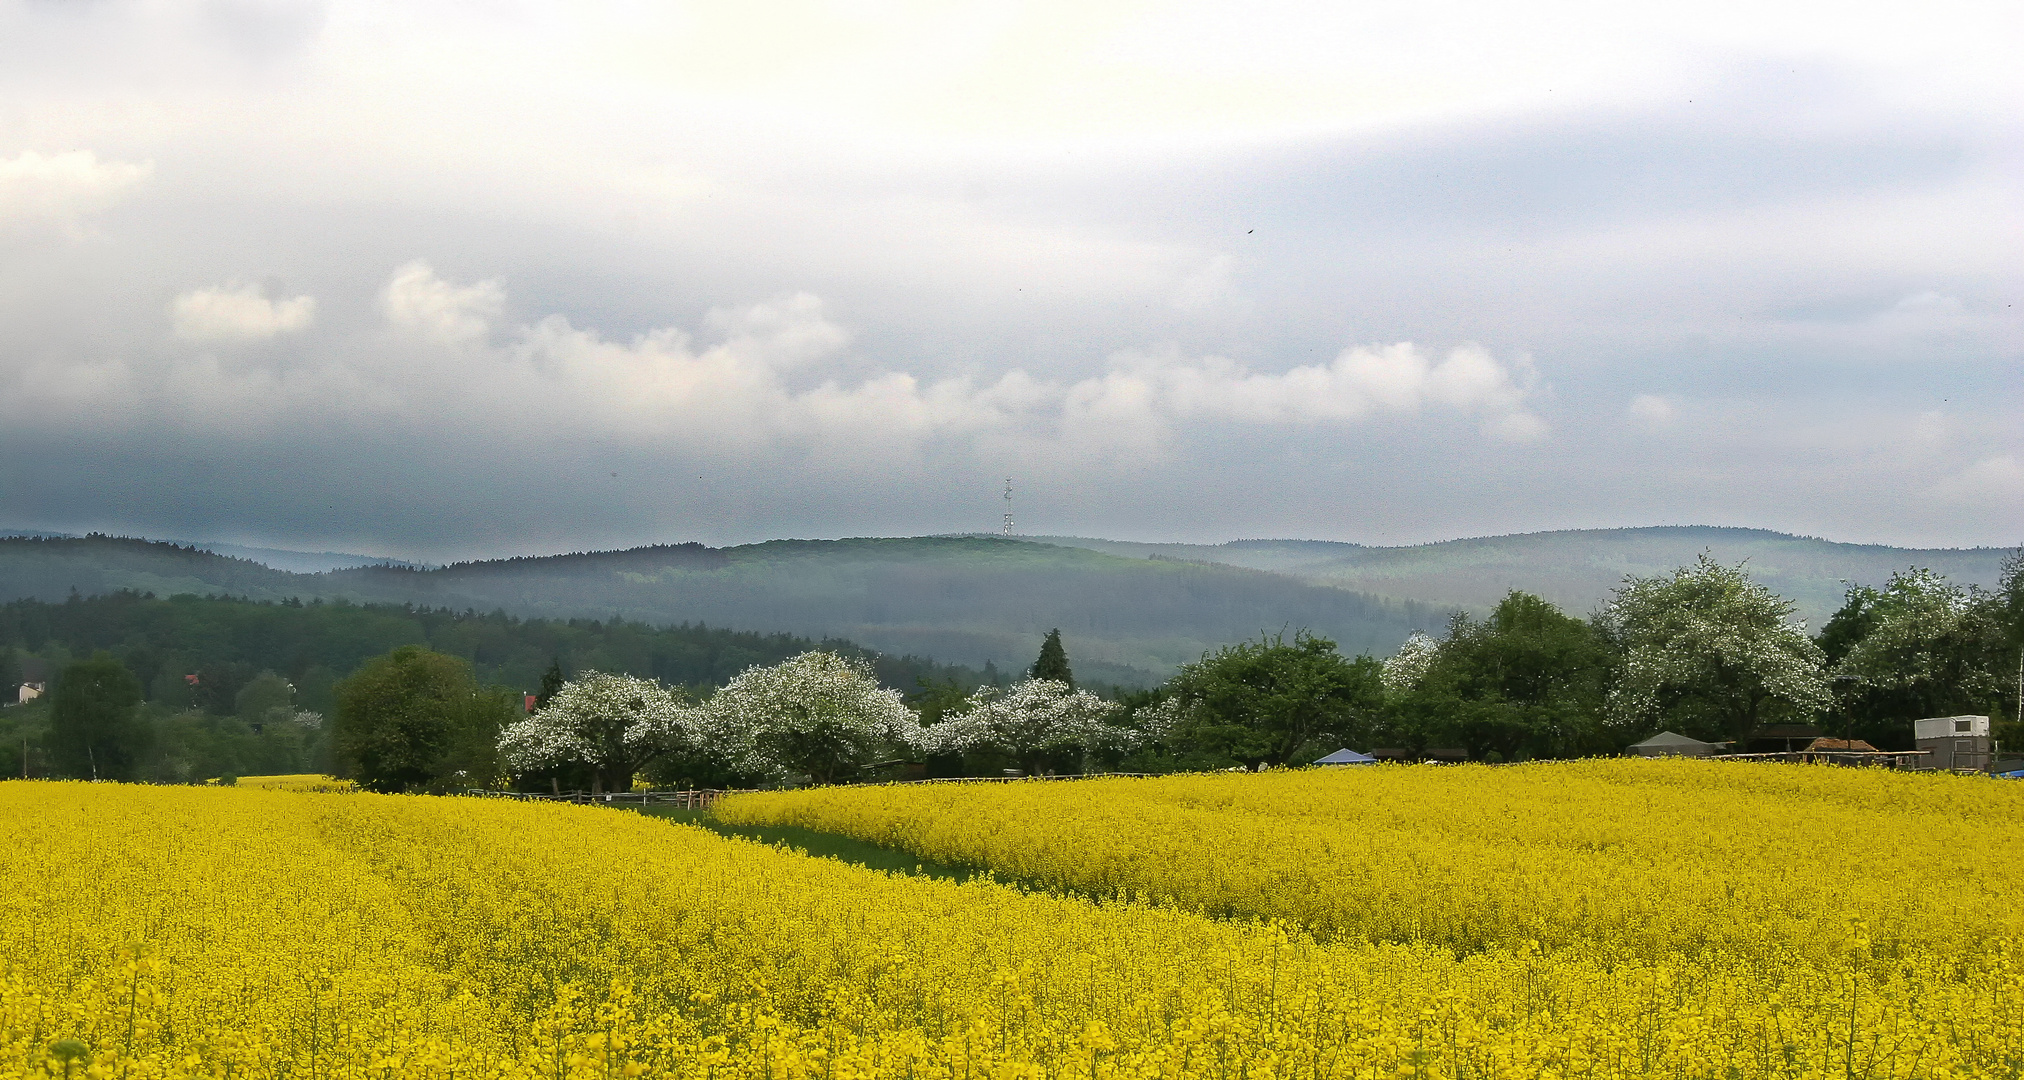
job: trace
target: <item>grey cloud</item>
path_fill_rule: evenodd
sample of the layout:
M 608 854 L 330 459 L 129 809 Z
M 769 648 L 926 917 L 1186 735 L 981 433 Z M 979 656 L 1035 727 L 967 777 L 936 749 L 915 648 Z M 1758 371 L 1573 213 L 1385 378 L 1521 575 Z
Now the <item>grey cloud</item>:
M 290 54 L 305 47 L 320 31 L 328 16 L 327 5 L 319 0 L 210 0 L 201 7 L 203 21 L 209 30 L 242 54 L 258 58 Z
M 1235 146 L 1213 154 L 1095 156 L 1067 170 L 1014 169 L 993 179 L 994 202 L 1043 218 L 1084 213 L 1157 231 L 1230 240 L 1256 228 L 1320 243 L 1360 237 L 1492 230 L 1527 235 L 1678 215 L 1931 187 L 1994 162 L 1987 134 L 1958 114 L 1884 109 L 1868 99 L 1867 89 L 1837 70 L 1782 71 L 1739 72 L 1693 101 L 1675 100 L 1605 112 L 1587 109 L 1498 120 L 1469 119 L 1278 145 Z
M 0 160 L 78 152 L 153 170 L 85 215 L 92 228 L 0 231 L 0 526 L 102 528 L 440 558 L 647 542 L 990 529 L 1007 472 L 1033 531 L 1201 541 L 1270 534 L 1399 542 L 1520 529 L 1693 522 L 1762 526 L 1861 540 L 2008 544 L 2023 515 L 2021 397 L 2014 203 L 1986 194 L 2016 132 L 1993 113 L 1880 104 L 1857 76 L 1731 67 L 1702 97 L 1163 150 L 897 152 L 639 101 L 636 116 L 581 113 L 573 89 L 537 118 L 504 103 L 411 99 L 422 119 L 319 98 L 311 63 L 250 91 L 205 68 L 220 47 L 284 69 L 340 29 L 314 6 L 261 8 L 234 30 L 181 14 L 158 57 L 142 48 L 151 17 L 68 12 L 29 26 L 17 4 L 0 10 L 0 76 L 43 119 L 0 142 Z M 150 80 L 192 91 L 146 99 L 184 127 L 61 120 L 89 78 L 22 54 L 26 40 L 72 58 L 110 101 Z M 1422 351 L 1409 408 L 1377 401 L 1343 351 L 1410 341 Z M 262 283 L 231 325 L 277 332 L 173 335 L 176 298 Z M 1503 373 L 1441 398 L 1432 371 L 1471 342 Z M 273 310 L 312 297 L 313 319 Z

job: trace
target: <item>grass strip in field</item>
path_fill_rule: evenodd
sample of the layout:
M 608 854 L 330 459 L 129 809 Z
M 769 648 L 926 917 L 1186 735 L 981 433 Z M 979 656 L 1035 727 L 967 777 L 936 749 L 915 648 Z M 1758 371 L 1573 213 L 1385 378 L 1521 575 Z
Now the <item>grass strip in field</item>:
M 1326 939 L 1437 943 L 1461 952 L 1526 946 L 1643 956 L 1715 950 L 1769 958 L 1794 950 L 1820 962 L 1839 953 L 1853 934 L 1886 951 L 1935 949 L 1961 957 L 1985 950 L 1989 941 L 2024 937 L 2024 863 L 1984 853 L 2024 849 L 2024 786 L 1981 778 L 1817 766 L 1685 761 L 1595 760 L 1500 767 L 1375 767 L 1042 783 L 855 786 L 737 794 L 716 805 L 715 820 L 747 827 L 794 826 L 912 852 L 917 857 L 987 867 L 999 878 L 1046 891 L 1150 897 L 1208 915 L 1287 919 Z
M 901 849 L 884 846 L 840 834 L 789 825 L 740 825 L 717 820 L 709 810 L 648 805 L 628 808 L 651 817 L 700 826 L 722 836 L 749 839 L 768 846 L 783 846 L 809 856 L 832 859 L 872 870 L 965 882 L 985 872 L 981 868 L 928 859 Z

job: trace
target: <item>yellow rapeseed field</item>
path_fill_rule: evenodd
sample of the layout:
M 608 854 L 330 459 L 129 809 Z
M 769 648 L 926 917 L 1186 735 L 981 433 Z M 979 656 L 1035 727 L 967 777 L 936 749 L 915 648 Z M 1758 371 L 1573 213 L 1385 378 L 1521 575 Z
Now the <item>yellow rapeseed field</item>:
M 465 799 L 0 781 L 0 839 L 8 887 L 0 892 L 0 1073 L 23 1076 L 321 1078 L 481 1077 L 918 1078 L 1161 1077 L 1523 1078 L 1544 1077 L 2014 1077 L 2024 1065 L 2024 949 L 1994 936 L 1974 950 L 1881 952 L 1859 926 L 1775 964 L 1721 953 L 1588 956 L 1578 948 L 1322 942 L 1286 925 L 1218 920 L 1145 902 L 1028 893 L 1000 885 L 893 877 L 611 810 Z
M 934 860 L 984 866 L 1012 879 L 1106 895 L 1124 890 L 1206 913 L 1281 917 L 1328 939 L 1439 943 L 1462 951 L 1532 942 L 1604 957 L 1638 957 L 1715 948 L 1734 955 L 1832 957 L 1858 921 L 1884 953 L 1915 947 L 1965 957 L 2024 931 L 2024 785 L 1971 777 L 1756 763 L 1623 759 L 1510 766 L 1358 768 L 994 784 L 920 784 L 745 794 L 719 804 L 718 817 L 740 824 L 791 824 L 897 847 Z
M 353 781 L 337 779 L 324 774 L 286 774 L 280 775 L 238 777 L 235 784 L 241 787 L 294 791 L 313 791 L 336 792 L 355 790 L 356 786 Z

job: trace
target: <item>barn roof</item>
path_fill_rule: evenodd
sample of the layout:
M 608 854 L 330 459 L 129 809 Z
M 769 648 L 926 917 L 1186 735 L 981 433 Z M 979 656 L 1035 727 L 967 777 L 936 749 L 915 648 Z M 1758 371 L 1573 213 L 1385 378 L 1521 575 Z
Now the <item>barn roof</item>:
M 1634 751 L 1645 749 L 1657 750 L 1662 749 L 1697 750 L 1710 751 L 1729 744 L 1704 742 L 1668 731 L 1662 732 L 1642 742 L 1630 746 L 1627 750 Z
M 1856 739 L 1848 740 L 1823 737 L 1813 740 L 1805 749 L 1810 752 L 1831 751 L 1841 751 L 1874 753 L 1878 750 L 1867 741 Z

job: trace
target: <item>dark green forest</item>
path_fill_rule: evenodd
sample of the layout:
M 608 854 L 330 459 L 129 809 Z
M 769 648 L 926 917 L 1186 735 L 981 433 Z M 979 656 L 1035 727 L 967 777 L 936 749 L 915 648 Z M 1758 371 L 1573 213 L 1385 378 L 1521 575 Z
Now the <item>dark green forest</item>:
M 34 668 L 53 676 L 70 663 L 104 654 L 133 675 L 143 720 L 158 727 L 158 761 L 141 766 L 142 778 L 184 781 L 218 775 L 281 773 L 323 769 L 317 729 L 292 719 L 300 712 L 331 716 L 333 687 L 367 661 L 406 644 L 468 660 L 478 683 L 515 694 L 536 692 L 552 662 L 570 676 L 588 669 L 629 672 L 704 693 L 751 666 L 771 664 L 818 646 L 870 659 L 883 684 L 909 693 L 931 683 L 970 688 L 999 675 L 912 657 L 875 654 L 849 642 L 747 632 L 696 625 L 660 627 L 622 619 L 551 620 L 391 604 L 151 595 L 122 592 L 55 602 L 22 599 L 0 605 L 0 681 L 11 689 Z M 46 771 L 41 742 L 51 702 L 46 700 L 0 710 L 0 776 Z
M 235 595 L 257 600 L 320 599 L 510 613 L 525 618 L 627 620 L 658 625 L 697 624 L 848 640 L 886 653 L 925 655 L 970 667 L 1025 665 L 1047 631 L 1057 627 L 1076 642 L 1078 670 L 1092 683 L 1150 687 L 1206 651 L 1265 632 L 1304 627 L 1356 652 L 1389 653 L 1413 630 L 1443 626 L 1448 608 L 1378 597 L 1252 569 L 1161 558 L 1134 558 L 1000 537 L 943 537 L 771 542 L 724 549 L 691 544 L 466 563 L 428 570 L 371 567 L 292 575 L 245 560 L 163 543 L 98 537 L 0 539 L 0 599 L 62 600 L 74 590 L 85 596 L 120 591 Z

